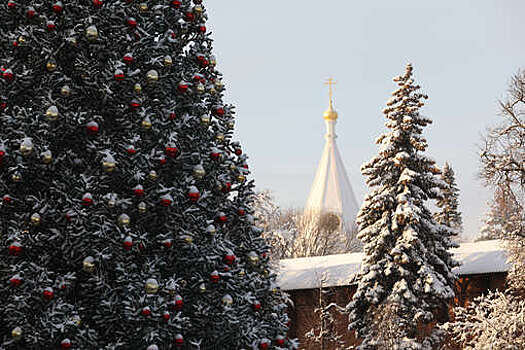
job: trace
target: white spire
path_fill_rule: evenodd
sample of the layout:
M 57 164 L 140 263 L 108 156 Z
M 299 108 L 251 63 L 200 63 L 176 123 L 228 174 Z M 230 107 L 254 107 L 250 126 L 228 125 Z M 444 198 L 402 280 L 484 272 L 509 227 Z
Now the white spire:
M 343 225 L 350 229 L 354 224 L 358 209 L 358 205 L 356 200 L 336 143 L 335 125 L 338 117 L 337 113 L 333 107 L 332 96 L 332 85 L 334 82 L 330 78 L 327 83 L 330 87 L 330 103 L 329 108 L 325 111 L 324 116 L 327 131 L 325 135 L 326 141 L 323 152 L 305 208 L 305 213 L 333 213 L 338 215 L 342 220 Z

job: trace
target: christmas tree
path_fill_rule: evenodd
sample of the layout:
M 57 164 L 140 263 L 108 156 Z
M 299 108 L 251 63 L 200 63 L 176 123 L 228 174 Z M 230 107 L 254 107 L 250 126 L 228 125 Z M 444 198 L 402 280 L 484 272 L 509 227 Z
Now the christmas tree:
M 247 181 L 247 158 L 232 137 L 234 107 L 223 103 L 224 88 L 212 51 L 212 41 L 206 26 L 207 13 L 200 0 L 107 1 L 103 0 L 37 2 L 26 0 L 2 0 L 0 28 L 0 320 L 0 349 L 208 349 L 289 348 L 294 345 L 285 338 L 287 327 L 284 298 L 275 286 L 275 274 L 268 269 L 267 246 L 252 216 L 253 181 Z
M 458 208 L 459 204 L 459 190 L 456 183 L 454 171 L 446 161 L 441 172 L 441 180 L 447 185 L 444 186 L 441 194 L 437 201 L 437 207 L 441 209 L 433 215 L 437 223 L 450 227 L 456 230 L 458 234 L 462 231 L 462 218 L 461 213 Z
M 419 92 L 420 87 L 413 82 L 411 65 L 407 65 L 405 74 L 394 79 L 398 86 L 383 112 L 387 120 L 385 125 L 390 131 L 380 136 L 376 142 L 380 147 L 379 154 L 362 166 L 362 173 L 367 177 L 367 183 L 371 188 L 358 214 L 359 237 L 364 243 L 364 258 L 361 271 L 357 278 L 357 290 L 348 306 L 350 312 L 350 327 L 363 342 L 357 348 L 361 350 L 386 349 L 386 343 L 391 344 L 392 339 L 382 339 L 379 333 L 392 335 L 388 332 L 383 332 L 389 325 L 377 325 L 377 321 L 383 312 L 389 311 L 393 315 L 386 322 L 396 324 L 396 345 L 403 349 L 432 349 L 439 341 L 439 333 L 429 327 L 437 318 L 436 313 L 442 310 L 447 311 L 448 302 L 454 295 L 453 289 L 455 277 L 451 270 L 457 264 L 448 249 L 455 246 L 451 239 L 455 232 L 446 226 L 437 224 L 425 203 L 428 199 L 435 199 L 443 184 L 437 176 L 438 170 L 434 161 L 423 154 L 428 145 L 422 134 L 423 128 L 432 122 L 421 114 L 419 110 L 427 96 Z

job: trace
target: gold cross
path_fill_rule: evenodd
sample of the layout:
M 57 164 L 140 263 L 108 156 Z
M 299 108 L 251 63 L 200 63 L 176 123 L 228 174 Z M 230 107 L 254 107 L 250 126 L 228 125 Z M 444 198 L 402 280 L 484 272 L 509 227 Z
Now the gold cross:
M 330 105 L 332 105 L 333 95 L 333 85 L 337 84 L 335 83 L 337 82 L 333 80 L 330 76 L 324 84 L 329 86 L 329 91 Z

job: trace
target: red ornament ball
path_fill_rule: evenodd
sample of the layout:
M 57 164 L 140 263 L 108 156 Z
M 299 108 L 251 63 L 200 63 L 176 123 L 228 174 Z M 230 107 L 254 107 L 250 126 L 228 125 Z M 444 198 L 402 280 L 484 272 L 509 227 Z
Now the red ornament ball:
M 175 301 L 175 305 L 174 305 L 176 310 L 182 310 L 184 303 L 182 296 L 178 295 L 176 295 L 174 301 Z
M 62 12 L 63 9 L 63 5 L 61 1 L 59 1 L 54 4 L 53 4 L 52 8 L 53 12 L 58 13 Z
M 114 72 L 114 79 L 118 81 L 120 81 L 124 80 L 125 76 L 124 72 L 122 70 L 118 69 Z
M 137 22 L 135 18 L 131 17 L 127 19 L 127 25 L 131 28 L 135 28 L 137 26 Z
M 91 194 L 90 193 L 86 193 L 82 198 L 82 205 L 87 207 L 93 205 L 94 202 Z
M 141 185 L 137 185 L 133 190 L 134 194 L 138 197 L 140 197 L 144 196 L 145 192 L 143 186 Z
M 166 311 L 162 314 L 164 315 L 162 316 L 165 321 L 168 321 L 169 320 L 171 315 L 170 314 L 168 311 Z
M 165 152 L 168 157 L 172 158 L 176 157 L 178 152 L 178 148 L 174 145 L 169 145 L 165 147 Z
M 193 201 L 194 203 L 198 201 L 200 197 L 200 193 L 198 189 L 194 186 L 192 186 L 189 191 L 188 193 L 188 197 L 192 203 Z
M 7 194 L 5 195 L 4 195 L 2 199 L 5 204 L 10 203 L 12 202 L 12 198 Z M 1 155 L 0 157 L 1 159 Z
M 259 349 L 261 350 L 265 350 L 269 349 L 270 343 L 270 341 L 266 339 L 265 339 L 261 341 L 259 345 Z
M 185 20 L 188 22 L 191 22 L 195 20 L 195 15 L 191 12 L 186 12 L 185 16 Z
M 176 118 L 176 114 L 175 112 L 171 112 L 169 115 L 169 119 L 171 120 L 175 120 Z
M 235 154 L 238 156 L 242 155 L 242 150 L 240 148 L 236 148 L 238 149 L 235 149 Z
M 19 242 L 15 242 L 8 246 L 9 255 L 18 256 L 22 253 L 23 249 L 23 248 Z
M 222 213 L 222 212 L 218 214 L 217 219 L 216 219 L 218 223 L 226 223 L 228 220 L 227 216 L 226 215 L 226 214 Z
M 239 209 L 238 211 L 238 215 L 240 216 L 244 216 L 246 213 L 247 212 L 243 209 Z
M 218 271 L 213 271 L 210 275 L 210 281 L 213 283 L 218 283 L 220 279 L 220 275 L 219 275 Z
M 180 0 L 172 0 L 171 2 L 172 6 L 174 6 L 176 8 L 180 8 L 182 4 L 182 1 Z
M 160 200 L 160 204 L 165 207 L 167 207 L 171 206 L 173 202 L 173 199 L 170 194 L 162 196 Z
M 165 165 L 167 162 L 167 160 L 165 156 L 161 156 L 159 159 L 159 163 L 162 165 Z
M 227 193 L 231 191 L 231 184 L 230 182 L 226 182 L 222 187 L 221 189 L 223 193 Z
M 34 7 L 33 8 L 32 6 L 28 8 L 26 14 L 29 19 L 30 17 L 30 19 L 35 17 L 37 13 Z
M 177 88 L 177 90 L 179 93 L 183 93 L 187 92 L 188 88 L 189 88 L 189 84 L 185 82 L 180 82 Z
M 148 307 L 144 307 L 141 312 L 142 315 L 145 316 L 150 316 L 151 314 L 151 309 Z
M 44 289 L 43 294 L 43 298 L 48 301 L 52 300 L 54 297 L 54 292 L 52 288 L 51 287 L 47 287 L 49 288 Z
M 123 60 L 124 63 L 129 64 L 133 63 L 134 59 L 131 53 L 128 53 L 124 55 Z
M 7 6 L 10 9 L 15 9 L 16 7 L 16 3 L 13 1 L 8 1 Z
M 9 282 L 12 287 L 17 287 L 21 285 L 23 280 L 22 279 L 19 275 L 16 275 L 10 278 Z
M 253 310 L 256 311 L 260 311 L 261 307 L 261 303 L 258 301 L 254 301 L 252 305 Z
M 134 146 L 133 145 L 129 145 L 127 149 L 127 153 L 130 155 L 132 155 L 136 154 L 136 150 Z
M 177 334 L 175 337 L 175 344 L 177 347 L 181 347 L 184 343 L 184 340 L 182 335 L 181 334 Z
M 217 107 L 214 112 L 218 116 L 224 116 L 225 112 L 225 109 L 222 107 Z
M 8 81 L 12 81 L 14 78 L 14 74 L 12 70 L 10 69 L 5 69 L 3 72 L 2 77 L 3 75 L 4 80 Z
M 93 121 L 90 121 L 86 126 L 86 127 L 88 134 L 93 136 L 94 135 L 98 134 L 99 130 L 99 126 L 97 122 Z
M 285 343 L 285 337 L 281 335 L 277 336 L 277 337 L 275 341 L 275 344 L 278 346 L 283 346 Z
M 165 239 L 162 243 L 165 248 L 171 248 L 173 244 L 172 240 L 168 239 L 166 241 Z
M 103 5 L 103 1 L 101 0 L 93 0 L 93 6 L 98 9 L 102 7 Z
M 133 241 L 131 237 L 129 236 L 127 237 L 126 237 L 123 243 L 123 245 L 124 249 L 128 251 L 132 249 L 133 243 Z
M 236 260 L 236 256 L 233 254 L 227 254 L 224 258 L 224 263 L 228 265 L 232 265 L 235 261 Z
M 70 340 L 66 338 L 67 339 L 64 339 L 61 343 L 61 349 L 70 349 L 72 345 L 72 344 Z
M 141 105 L 140 101 L 136 100 L 138 99 L 134 99 L 130 102 L 130 106 L 134 109 L 139 108 Z
M 202 25 L 200 27 L 199 25 L 199 30 L 201 33 L 205 33 L 207 29 L 206 26 Z
M 54 30 L 56 29 L 56 25 L 55 22 L 51 21 L 48 21 L 46 25 L 47 29 L 50 31 Z

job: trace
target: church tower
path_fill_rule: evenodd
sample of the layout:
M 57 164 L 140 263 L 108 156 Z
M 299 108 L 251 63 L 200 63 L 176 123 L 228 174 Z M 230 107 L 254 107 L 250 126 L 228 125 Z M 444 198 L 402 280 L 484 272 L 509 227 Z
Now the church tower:
M 338 118 L 338 114 L 334 108 L 333 101 L 333 92 L 332 88 L 335 83 L 331 77 L 326 83 L 329 87 L 329 106 L 323 115 L 326 125 L 326 132 L 325 137 L 326 141 L 323 152 L 310 192 L 305 209 L 305 214 L 316 214 L 323 218 L 329 218 L 331 222 L 348 231 L 353 230 L 355 223 L 355 219 L 359 208 L 338 149 L 336 142 L 335 126 Z

